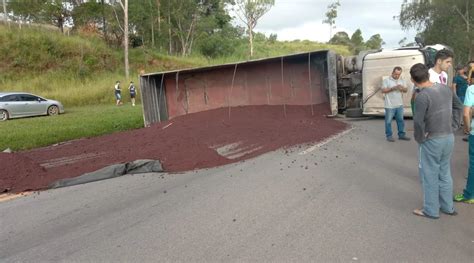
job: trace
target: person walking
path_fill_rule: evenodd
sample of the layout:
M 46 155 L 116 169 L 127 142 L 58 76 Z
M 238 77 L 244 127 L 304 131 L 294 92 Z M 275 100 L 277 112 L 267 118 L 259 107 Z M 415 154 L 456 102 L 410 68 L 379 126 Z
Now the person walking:
M 398 136 L 399 140 L 405 140 L 409 142 L 410 138 L 406 136 L 404 125 L 403 101 L 402 94 L 408 91 L 407 87 L 403 79 L 400 78 L 402 71 L 402 67 L 397 66 L 393 70 L 390 77 L 383 81 L 382 90 L 381 90 L 384 95 L 385 119 L 385 133 L 387 141 L 394 142 L 392 128 L 392 121 L 394 117 L 397 124 Z
M 467 89 L 465 96 L 464 103 L 463 118 L 464 116 L 464 131 L 469 134 L 468 138 L 469 148 L 469 164 L 467 180 L 463 193 L 457 194 L 454 197 L 454 201 L 458 202 L 462 202 L 470 204 L 474 204 L 474 126 L 473 126 L 471 110 L 474 105 L 474 85 L 470 85 Z
M 454 136 L 453 131 L 459 128 L 462 105 L 453 93 L 451 89 L 447 89 L 445 85 L 431 82 L 428 68 L 424 64 L 418 63 L 411 67 L 410 72 L 412 81 L 420 90 L 415 99 L 415 110 L 414 119 L 415 139 L 419 145 L 419 173 L 421 181 L 423 193 L 423 208 L 413 210 L 414 215 L 435 219 L 439 218 L 439 212 L 451 215 L 457 214 L 454 209 L 453 196 L 453 183 L 450 164 L 454 141 Z
M 131 103 L 132 101 L 132 106 L 135 106 L 136 89 L 136 88 L 132 80 L 128 88 L 130 93 Z
M 114 91 L 116 100 L 116 105 L 118 106 L 122 104 L 121 97 L 121 92 L 120 81 L 116 81 L 116 83 L 114 87 Z

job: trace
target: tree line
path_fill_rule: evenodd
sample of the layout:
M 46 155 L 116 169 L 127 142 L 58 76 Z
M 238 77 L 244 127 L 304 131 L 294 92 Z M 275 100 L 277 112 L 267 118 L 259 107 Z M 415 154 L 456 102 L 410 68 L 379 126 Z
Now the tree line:
M 275 0 L 129 0 L 3 0 L 3 11 L 7 6 L 9 19 L 19 23 L 38 23 L 53 24 L 62 31 L 66 27 L 72 27 L 76 31 L 100 35 L 108 44 L 119 46 L 123 45 L 125 34 L 128 33 L 131 47 L 144 45 L 151 48 L 156 48 L 167 52 L 171 55 L 179 55 L 186 56 L 196 49 L 205 56 L 214 57 L 221 56 L 231 53 L 237 42 L 247 39 L 250 44 L 250 56 L 253 55 L 253 31 L 258 21 L 274 4 Z M 230 13 L 231 9 L 240 18 L 245 26 L 233 25 Z M 129 23 L 123 24 L 127 14 Z M 127 3 L 127 12 L 123 9 Z M 124 31 L 127 25 L 129 30 Z
M 453 48 L 457 61 L 464 63 L 470 60 L 474 60 L 474 30 L 472 27 L 474 23 L 474 1 L 470 0 L 404 0 L 399 14 L 398 19 L 402 28 L 407 29 L 413 28 L 417 30 L 426 43 L 440 43 L 448 45 Z

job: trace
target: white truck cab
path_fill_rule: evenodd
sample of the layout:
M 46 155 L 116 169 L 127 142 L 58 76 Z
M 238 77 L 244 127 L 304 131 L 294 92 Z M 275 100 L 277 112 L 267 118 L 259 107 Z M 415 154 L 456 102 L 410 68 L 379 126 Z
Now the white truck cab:
M 410 47 L 388 50 L 383 50 L 372 52 L 368 52 L 351 57 L 344 58 L 345 69 L 348 74 L 342 78 L 351 78 L 350 85 L 341 85 L 338 92 L 340 101 L 339 104 L 347 105 L 347 109 L 352 108 L 360 108 L 363 115 L 384 116 L 385 112 L 384 107 L 384 95 L 381 91 L 383 79 L 390 77 L 394 67 L 398 66 L 402 68 L 402 73 L 401 77 L 405 82 L 409 91 L 403 94 L 404 110 L 405 116 L 412 116 L 410 102 L 413 89 L 413 83 L 411 82 L 409 73 L 411 66 L 418 63 L 422 63 L 431 68 L 434 64 L 434 57 L 437 51 L 451 48 L 438 44 L 424 47 Z M 355 104 L 346 102 L 352 98 L 357 102 Z M 452 69 L 448 73 L 452 82 Z M 346 101 L 341 104 L 341 99 Z M 340 96 L 344 93 L 344 99 Z M 341 87 L 344 91 L 341 92 Z

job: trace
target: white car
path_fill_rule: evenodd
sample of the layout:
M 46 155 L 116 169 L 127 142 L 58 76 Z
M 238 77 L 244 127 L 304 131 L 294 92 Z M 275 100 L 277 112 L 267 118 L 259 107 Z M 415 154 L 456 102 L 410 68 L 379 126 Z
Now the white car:
M 0 121 L 4 121 L 13 118 L 27 117 L 31 116 L 46 115 L 56 115 L 64 113 L 64 106 L 58 101 L 46 99 L 29 93 L 19 92 L 0 92 Z

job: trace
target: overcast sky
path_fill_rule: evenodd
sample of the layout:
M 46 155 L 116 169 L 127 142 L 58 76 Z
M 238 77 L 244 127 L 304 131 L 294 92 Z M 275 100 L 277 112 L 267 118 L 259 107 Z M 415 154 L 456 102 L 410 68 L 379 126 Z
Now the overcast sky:
M 327 10 L 327 6 L 336 0 L 276 0 L 275 4 L 269 12 L 264 15 L 258 23 L 255 31 L 261 32 L 267 35 L 271 33 L 276 33 L 279 40 L 285 40 L 304 39 L 322 42 L 327 42 L 329 39 L 329 25 L 321 23 L 325 18 L 325 14 Z M 392 18 L 399 14 L 403 0 L 340 0 L 341 5 L 338 10 L 338 16 L 336 19 L 336 28 L 333 32 L 345 31 L 351 36 L 354 31 L 360 28 L 366 41 L 371 36 L 378 33 L 386 43 L 385 48 L 397 47 L 400 40 L 406 37 L 408 42 L 412 42 L 416 33 L 413 31 L 406 32 L 401 29 L 397 19 Z

